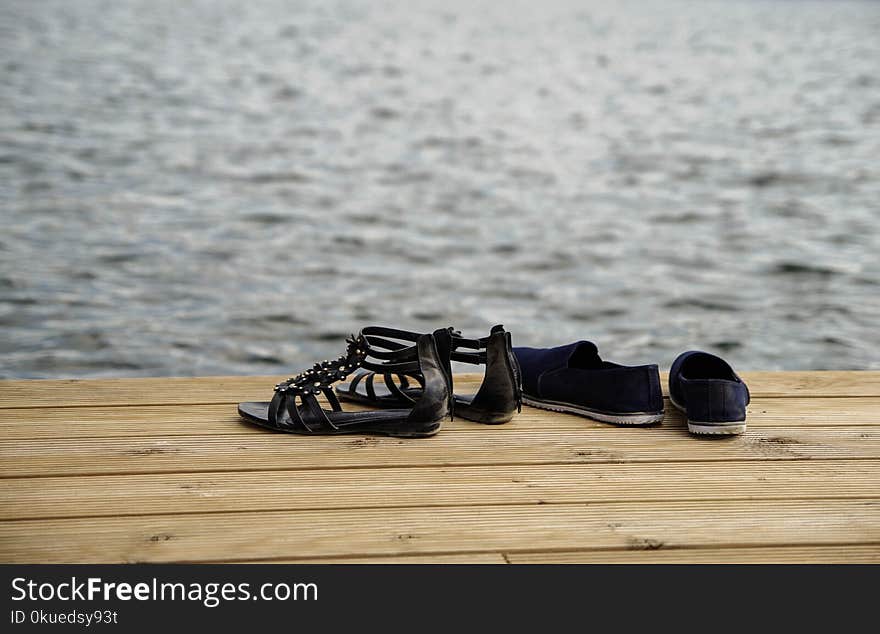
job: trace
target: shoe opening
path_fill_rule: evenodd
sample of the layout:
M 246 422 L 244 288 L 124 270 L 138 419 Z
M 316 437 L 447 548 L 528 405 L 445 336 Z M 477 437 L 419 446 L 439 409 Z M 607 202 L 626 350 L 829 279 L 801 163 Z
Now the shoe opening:
M 617 367 L 616 364 L 610 363 L 602 360 L 598 353 L 597 347 L 590 342 L 582 342 L 577 347 L 569 358 L 568 365 L 570 368 L 581 369 L 599 369 Z

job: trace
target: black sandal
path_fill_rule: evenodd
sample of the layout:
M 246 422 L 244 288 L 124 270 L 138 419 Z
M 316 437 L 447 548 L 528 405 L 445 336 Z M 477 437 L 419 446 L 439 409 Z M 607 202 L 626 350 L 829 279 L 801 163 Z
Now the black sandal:
M 433 335 L 448 375 L 452 377 L 450 360 L 477 365 L 486 365 L 484 379 L 476 395 L 454 395 L 454 413 L 470 420 L 487 424 L 501 424 L 509 421 L 517 411 L 521 411 L 521 382 L 518 364 L 512 350 L 510 334 L 500 325 L 492 328 L 489 336 L 481 339 L 466 339 L 451 328 L 435 331 Z M 336 386 L 336 394 L 343 400 L 376 407 L 394 408 L 413 403 L 423 392 L 423 379 L 418 372 L 407 372 L 364 363 L 364 368 L 371 371 L 356 374 L 349 383 Z M 363 329 L 372 356 L 383 359 L 405 348 L 422 335 L 414 332 L 383 328 Z M 377 375 L 382 377 L 382 384 L 377 385 L 375 381 Z
M 438 350 L 437 343 L 431 334 L 419 335 L 413 345 L 399 347 L 383 355 L 384 363 L 373 363 L 366 359 L 371 352 L 365 332 L 377 329 L 367 327 L 357 336 L 349 337 L 347 353 L 335 360 L 316 364 L 313 368 L 276 385 L 273 399 L 269 402 L 247 402 L 238 404 L 238 412 L 246 421 L 281 432 L 317 435 L 355 434 L 374 434 L 401 437 L 420 437 L 431 436 L 439 431 L 442 420 L 451 414 L 451 375 L 447 374 L 448 362 Z M 404 407 L 377 411 L 343 412 L 331 385 L 361 367 L 421 377 L 419 397 L 408 402 Z M 332 409 L 326 411 L 317 400 L 320 393 L 326 397 Z

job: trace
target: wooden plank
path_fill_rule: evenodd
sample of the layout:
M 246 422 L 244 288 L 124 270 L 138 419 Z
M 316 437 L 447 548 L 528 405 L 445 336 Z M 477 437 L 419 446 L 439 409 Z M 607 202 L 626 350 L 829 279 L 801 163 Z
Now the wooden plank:
M 326 470 L 307 473 L 296 471 L 31 478 L 0 479 L 0 519 L 11 519 L 243 511 L 432 506 L 480 505 L 596 502 L 679 501 L 705 499 L 749 499 L 880 498 L 880 461 L 830 461 L 765 462 L 621 464 L 399 468 Z
M 316 558 L 297 558 L 274 561 L 268 563 L 287 564 L 504 564 L 508 563 L 502 553 L 457 553 L 455 554 L 431 555 L 402 555 L 371 557 Z M 243 561 L 235 563 L 267 563 L 264 561 Z
M 260 429 L 255 426 L 243 424 L 233 404 L 211 405 L 111 406 L 48 409 L 44 410 L 13 408 L 0 409 L 0 439 L 118 437 L 161 436 L 204 434 L 260 434 Z
M 747 409 L 747 420 L 749 425 L 764 426 L 801 426 L 874 425 L 880 424 L 880 397 L 835 397 L 789 398 L 760 397 L 753 399 Z M 674 410 L 674 420 L 684 422 L 683 416 L 674 408 L 667 408 Z
M 36 562 L 94 562 L 247 560 L 384 555 L 530 551 L 539 543 L 561 550 L 613 549 L 643 549 L 727 546 L 872 544 L 880 542 L 880 500 L 748 500 L 629 504 L 623 503 L 409 508 L 394 510 L 372 509 L 203 514 L 10 521 L 0 522 L 0 560 L 9 563 Z
M 46 410 L 9 408 L 0 410 L 0 439 L 148 437 L 203 434 L 208 435 L 259 435 L 265 433 L 263 429 L 242 423 L 233 404 L 183 405 L 61 408 Z M 858 397 L 846 398 L 829 397 L 805 399 L 760 398 L 753 401 L 748 410 L 748 424 L 754 427 L 880 425 L 880 397 Z M 585 428 L 604 428 L 606 424 L 575 416 L 524 407 L 522 413 L 510 424 L 538 429 L 579 431 Z M 663 426 L 682 427 L 685 421 L 678 411 L 667 404 Z M 444 425 L 444 431 L 471 430 L 475 424 L 460 418 Z
M 662 564 L 713 563 L 729 564 L 746 563 L 770 563 L 785 564 L 880 563 L 880 544 L 854 544 L 837 546 L 787 546 L 728 548 L 697 548 L 646 550 L 624 550 L 515 553 L 508 554 L 492 553 L 472 553 L 456 555 L 372 557 L 363 558 L 295 559 L 276 561 L 271 563 L 309 564 L 332 563 L 373 564 L 473 563 L 486 564 L 512 563 L 517 564 L 637 564 Z
M 49 394 L 52 407 L 81 406 L 235 403 L 247 400 L 264 400 L 271 395 L 271 386 L 283 377 L 232 377 L 54 380 L 0 381 L 0 407 L 44 408 Z M 742 374 L 755 397 L 790 397 L 847 396 L 880 397 L 880 371 L 828 371 L 822 372 L 796 371 L 792 372 L 748 372 Z M 457 385 L 460 390 L 479 379 L 479 375 L 470 374 L 457 377 Z M 661 381 L 666 384 L 665 372 Z
M 633 564 L 663 564 L 718 563 L 733 564 L 742 563 L 815 564 L 844 563 L 880 563 L 880 544 L 852 544 L 854 545 L 792 547 L 782 546 L 747 548 L 721 548 L 593 551 L 531 553 L 511 553 L 505 558 L 512 564 L 544 564 L 549 563 L 572 564 L 605 564 L 610 563 Z
M 181 404 L 234 403 L 249 400 L 267 400 L 271 395 L 273 385 L 286 377 L 275 376 L 243 377 L 226 377 L 104 379 L 36 380 L 0 381 L 0 407 L 44 408 L 48 401 L 53 408 L 69 406 Z
M 158 473 L 403 466 L 461 466 L 485 464 L 554 464 L 758 460 L 855 459 L 880 458 L 880 427 L 788 428 L 752 428 L 743 436 L 723 438 L 694 438 L 681 428 L 586 428 L 580 431 L 528 429 L 518 425 L 486 426 L 474 425 L 471 431 L 443 434 L 419 440 L 378 437 L 307 437 L 267 432 L 260 435 L 236 436 L 187 436 L 123 439 L 22 440 L 0 441 L 0 477 L 13 477 L 88 474 Z

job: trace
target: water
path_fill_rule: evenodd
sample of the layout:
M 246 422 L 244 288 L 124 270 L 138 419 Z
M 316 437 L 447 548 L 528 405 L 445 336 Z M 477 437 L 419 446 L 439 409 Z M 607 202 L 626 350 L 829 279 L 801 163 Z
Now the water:
M 548 345 L 592 338 L 612 361 L 670 364 L 676 353 L 694 346 L 722 353 L 741 369 L 880 368 L 880 2 L 577 2 L 315 2 L 4 2 L 0 8 L 0 208 L 0 377 L 51 377 L 286 373 L 341 352 L 345 334 L 373 322 L 424 330 L 449 324 L 476 335 L 504 322 L 519 344 Z

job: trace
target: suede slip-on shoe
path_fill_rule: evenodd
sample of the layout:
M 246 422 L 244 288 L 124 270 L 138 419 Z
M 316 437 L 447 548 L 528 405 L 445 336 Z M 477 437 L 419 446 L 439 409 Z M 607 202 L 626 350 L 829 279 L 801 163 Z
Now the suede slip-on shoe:
M 726 361 L 709 353 L 698 351 L 689 351 L 677 356 L 669 373 L 669 395 L 671 404 L 686 414 L 688 429 L 691 433 L 723 435 L 740 434 L 746 431 L 746 407 L 750 401 L 750 395 L 746 385 Z
M 663 419 L 663 401 L 657 365 L 624 366 L 604 361 L 600 358 L 596 345 L 587 341 L 582 341 L 550 349 L 514 348 L 514 352 L 521 368 L 524 404 L 540 408 L 579 415 L 601 422 L 624 425 L 646 425 L 658 423 Z

